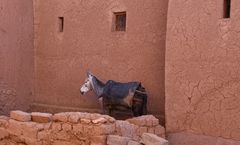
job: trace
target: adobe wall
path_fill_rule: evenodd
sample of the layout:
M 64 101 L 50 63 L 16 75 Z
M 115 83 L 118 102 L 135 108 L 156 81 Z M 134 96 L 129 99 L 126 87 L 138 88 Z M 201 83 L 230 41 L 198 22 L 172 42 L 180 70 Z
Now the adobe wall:
M 240 1 L 236 0 L 232 0 L 231 19 L 222 19 L 223 11 L 223 1 L 215 0 L 208 1 L 196 0 L 192 1 L 180 0 L 170 0 L 169 4 L 167 28 L 166 53 L 166 78 L 165 82 L 166 86 L 166 127 L 168 133 L 178 133 L 182 131 L 189 132 L 196 134 L 203 134 L 207 136 L 218 137 L 227 139 L 240 140 L 240 131 L 239 127 L 240 123 L 240 100 L 239 96 L 240 78 L 239 74 L 240 50 L 239 33 L 240 29 L 239 25 L 240 21 L 239 10 Z M 196 145 L 197 140 L 192 140 L 188 138 L 188 144 Z M 175 137 L 177 139 L 182 141 L 185 139 Z M 207 142 L 205 145 L 213 143 Z
M 0 25 L 0 114 L 8 114 L 9 110 L 18 108 L 24 110 L 28 108 L 29 103 L 28 103 L 33 93 L 33 56 L 33 8 L 31 0 L 0 0 L 0 16 L 1 20 Z
M 59 109 L 62 111 L 69 109 L 76 110 L 83 108 L 99 109 L 99 105 L 94 94 L 90 93 L 86 96 L 81 96 L 79 92 L 79 88 L 82 84 L 86 76 L 86 70 L 90 69 L 99 78 L 104 81 L 110 80 L 110 79 L 123 82 L 132 81 L 141 81 L 149 94 L 149 109 L 151 113 L 164 115 L 164 84 L 165 42 L 166 26 L 167 6 L 168 0 L 153 0 L 149 1 L 143 0 L 103 0 L 105 1 L 93 0 L 89 1 L 85 0 L 35 0 L 34 9 L 35 7 L 35 32 L 36 36 L 34 41 L 35 49 L 35 68 L 36 76 L 34 104 L 32 104 L 32 109 L 37 110 L 49 108 L 53 111 Z M 127 28 L 126 32 L 112 32 L 113 18 L 113 12 L 118 12 L 127 11 Z M 64 32 L 58 32 L 58 17 L 64 17 Z

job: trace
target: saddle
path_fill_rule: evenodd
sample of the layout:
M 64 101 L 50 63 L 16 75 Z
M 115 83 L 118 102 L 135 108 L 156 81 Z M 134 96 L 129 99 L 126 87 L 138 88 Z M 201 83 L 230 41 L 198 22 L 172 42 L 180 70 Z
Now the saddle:
M 132 100 L 135 93 L 135 92 L 141 84 L 140 82 L 136 82 L 122 83 L 111 80 L 108 80 L 106 84 L 103 91 L 103 97 L 105 97 L 105 101 L 107 104 L 116 105 L 120 105 L 118 104 L 125 106 L 131 107 L 132 105 Z

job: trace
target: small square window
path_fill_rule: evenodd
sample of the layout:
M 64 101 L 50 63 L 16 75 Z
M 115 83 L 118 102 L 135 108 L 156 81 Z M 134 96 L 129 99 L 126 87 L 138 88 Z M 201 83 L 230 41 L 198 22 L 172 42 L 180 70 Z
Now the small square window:
M 230 18 L 231 10 L 231 0 L 224 0 L 224 7 L 223 14 L 223 18 Z
M 114 13 L 115 17 L 115 31 L 126 31 L 126 12 L 118 12 Z
M 63 32 L 64 28 L 64 17 L 58 17 L 58 22 L 59 20 L 58 24 L 59 22 L 59 32 Z

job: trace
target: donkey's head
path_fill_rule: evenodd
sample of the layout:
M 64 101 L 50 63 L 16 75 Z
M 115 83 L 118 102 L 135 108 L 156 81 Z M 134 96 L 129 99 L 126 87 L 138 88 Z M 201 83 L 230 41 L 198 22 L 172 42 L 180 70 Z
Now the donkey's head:
M 87 93 L 89 91 L 93 89 L 92 84 L 92 80 L 93 76 L 91 72 L 88 71 L 87 74 L 87 78 L 86 78 L 84 83 L 81 87 L 80 89 L 80 93 L 83 95 Z

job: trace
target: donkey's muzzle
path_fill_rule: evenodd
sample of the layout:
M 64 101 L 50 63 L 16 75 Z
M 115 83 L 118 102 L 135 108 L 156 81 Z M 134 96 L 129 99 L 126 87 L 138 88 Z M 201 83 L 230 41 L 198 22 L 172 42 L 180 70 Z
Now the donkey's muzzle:
M 80 91 L 80 94 L 83 95 L 85 95 L 83 94 L 85 93 Z

